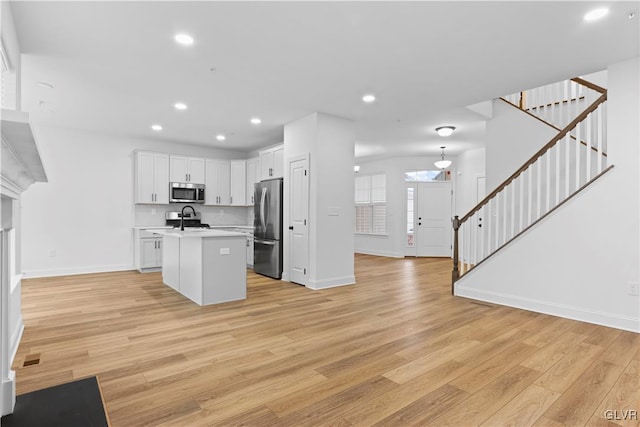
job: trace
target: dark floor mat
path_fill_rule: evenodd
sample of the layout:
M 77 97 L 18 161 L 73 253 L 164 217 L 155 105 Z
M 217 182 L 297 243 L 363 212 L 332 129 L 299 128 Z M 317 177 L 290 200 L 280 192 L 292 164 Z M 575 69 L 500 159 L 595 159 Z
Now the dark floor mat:
M 16 399 L 16 404 L 13 414 L 2 417 L 1 421 L 2 427 L 37 427 L 41 426 L 88 427 L 108 427 L 108 422 L 96 376 L 84 379 L 20 395 Z

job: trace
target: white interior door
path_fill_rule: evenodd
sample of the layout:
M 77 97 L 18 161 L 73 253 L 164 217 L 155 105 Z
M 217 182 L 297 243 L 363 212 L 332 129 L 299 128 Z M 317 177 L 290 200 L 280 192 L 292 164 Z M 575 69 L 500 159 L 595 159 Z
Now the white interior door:
M 289 226 L 290 244 L 289 281 L 303 285 L 307 285 L 309 252 L 308 230 L 309 226 L 308 222 L 309 206 L 309 166 L 308 156 L 301 159 L 289 161 L 289 179 L 290 191 L 289 214 L 290 222 Z
M 417 196 L 416 229 L 416 256 L 439 257 L 450 257 L 452 252 L 452 215 L 452 189 L 451 182 L 426 182 L 417 184 L 418 192 Z

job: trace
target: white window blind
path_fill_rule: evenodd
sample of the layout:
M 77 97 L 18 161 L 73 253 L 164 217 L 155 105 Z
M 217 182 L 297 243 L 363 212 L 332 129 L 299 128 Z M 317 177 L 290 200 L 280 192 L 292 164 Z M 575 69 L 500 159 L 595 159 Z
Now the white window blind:
M 374 234 L 386 234 L 386 175 L 382 174 L 359 176 L 355 178 L 355 224 L 355 233 Z

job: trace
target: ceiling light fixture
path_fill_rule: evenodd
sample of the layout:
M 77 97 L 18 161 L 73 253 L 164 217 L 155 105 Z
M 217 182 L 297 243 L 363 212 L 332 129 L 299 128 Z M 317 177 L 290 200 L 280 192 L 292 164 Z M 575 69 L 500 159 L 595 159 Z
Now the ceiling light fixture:
M 638 11 L 636 10 L 634 10 L 627 13 L 628 20 L 629 19 L 634 19 L 637 15 Z
M 174 40 L 178 43 L 187 46 L 193 45 L 194 41 L 193 37 L 187 34 L 183 33 L 179 33 L 174 36 Z
M 187 105 L 186 104 L 181 102 L 178 102 L 174 104 L 174 108 L 177 110 L 185 110 L 187 109 Z
M 257 125 L 261 124 L 261 119 L 257 117 L 253 117 L 255 118 L 251 118 L 250 121 L 252 124 Z
M 153 124 L 151 127 L 152 130 L 157 131 L 162 131 L 163 127 L 161 125 L 157 124 Z
M 354 165 L 354 173 L 359 173 L 360 167 L 359 165 Z
M 366 103 L 371 103 L 375 102 L 376 98 L 375 95 L 371 94 L 367 94 L 362 97 L 362 101 Z
M 608 14 L 609 10 L 610 9 L 604 8 L 600 8 L 589 11 L 587 14 L 584 15 L 584 20 L 588 22 L 596 21 L 597 20 L 602 18 Z
M 216 139 L 219 141 L 223 141 L 227 139 L 226 138 L 225 135 L 221 134 L 217 134 L 219 135 L 216 135 Z
M 441 154 L 441 160 L 434 162 L 435 166 L 440 169 L 444 169 L 448 167 L 452 164 L 452 160 L 445 160 L 445 156 L 444 152 L 445 146 L 441 146 L 442 153 Z
M 52 89 L 55 87 L 51 84 L 46 82 L 37 82 L 36 85 L 43 87 L 50 88 L 48 89 Z
M 447 137 L 451 135 L 453 135 L 452 134 L 456 128 L 453 126 L 442 126 L 435 129 L 439 136 L 443 137 Z

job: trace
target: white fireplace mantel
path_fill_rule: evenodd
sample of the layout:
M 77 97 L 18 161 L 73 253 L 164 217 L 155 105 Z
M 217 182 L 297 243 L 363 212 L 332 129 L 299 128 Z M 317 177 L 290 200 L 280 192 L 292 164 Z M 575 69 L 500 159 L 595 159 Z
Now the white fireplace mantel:
M 0 193 L 1 197 L 0 222 L 0 415 L 4 415 L 12 412 L 15 404 L 15 372 L 10 369 L 24 328 L 20 308 L 21 283 L 20 266 L 15 262 L 20 242 L 13 242 L 12 237 L 16 234 L 13 228 L 15 223 L 20 224 L 14 217 L 20 213 L 14 214 L 19 203 L 20 195 L 35 182 L 46 182 L 47 179 L 34 134 L 30 125 L 28 113 L 1 109 L 0 114 L 0 132 L 1 136 L 0 153 Z

